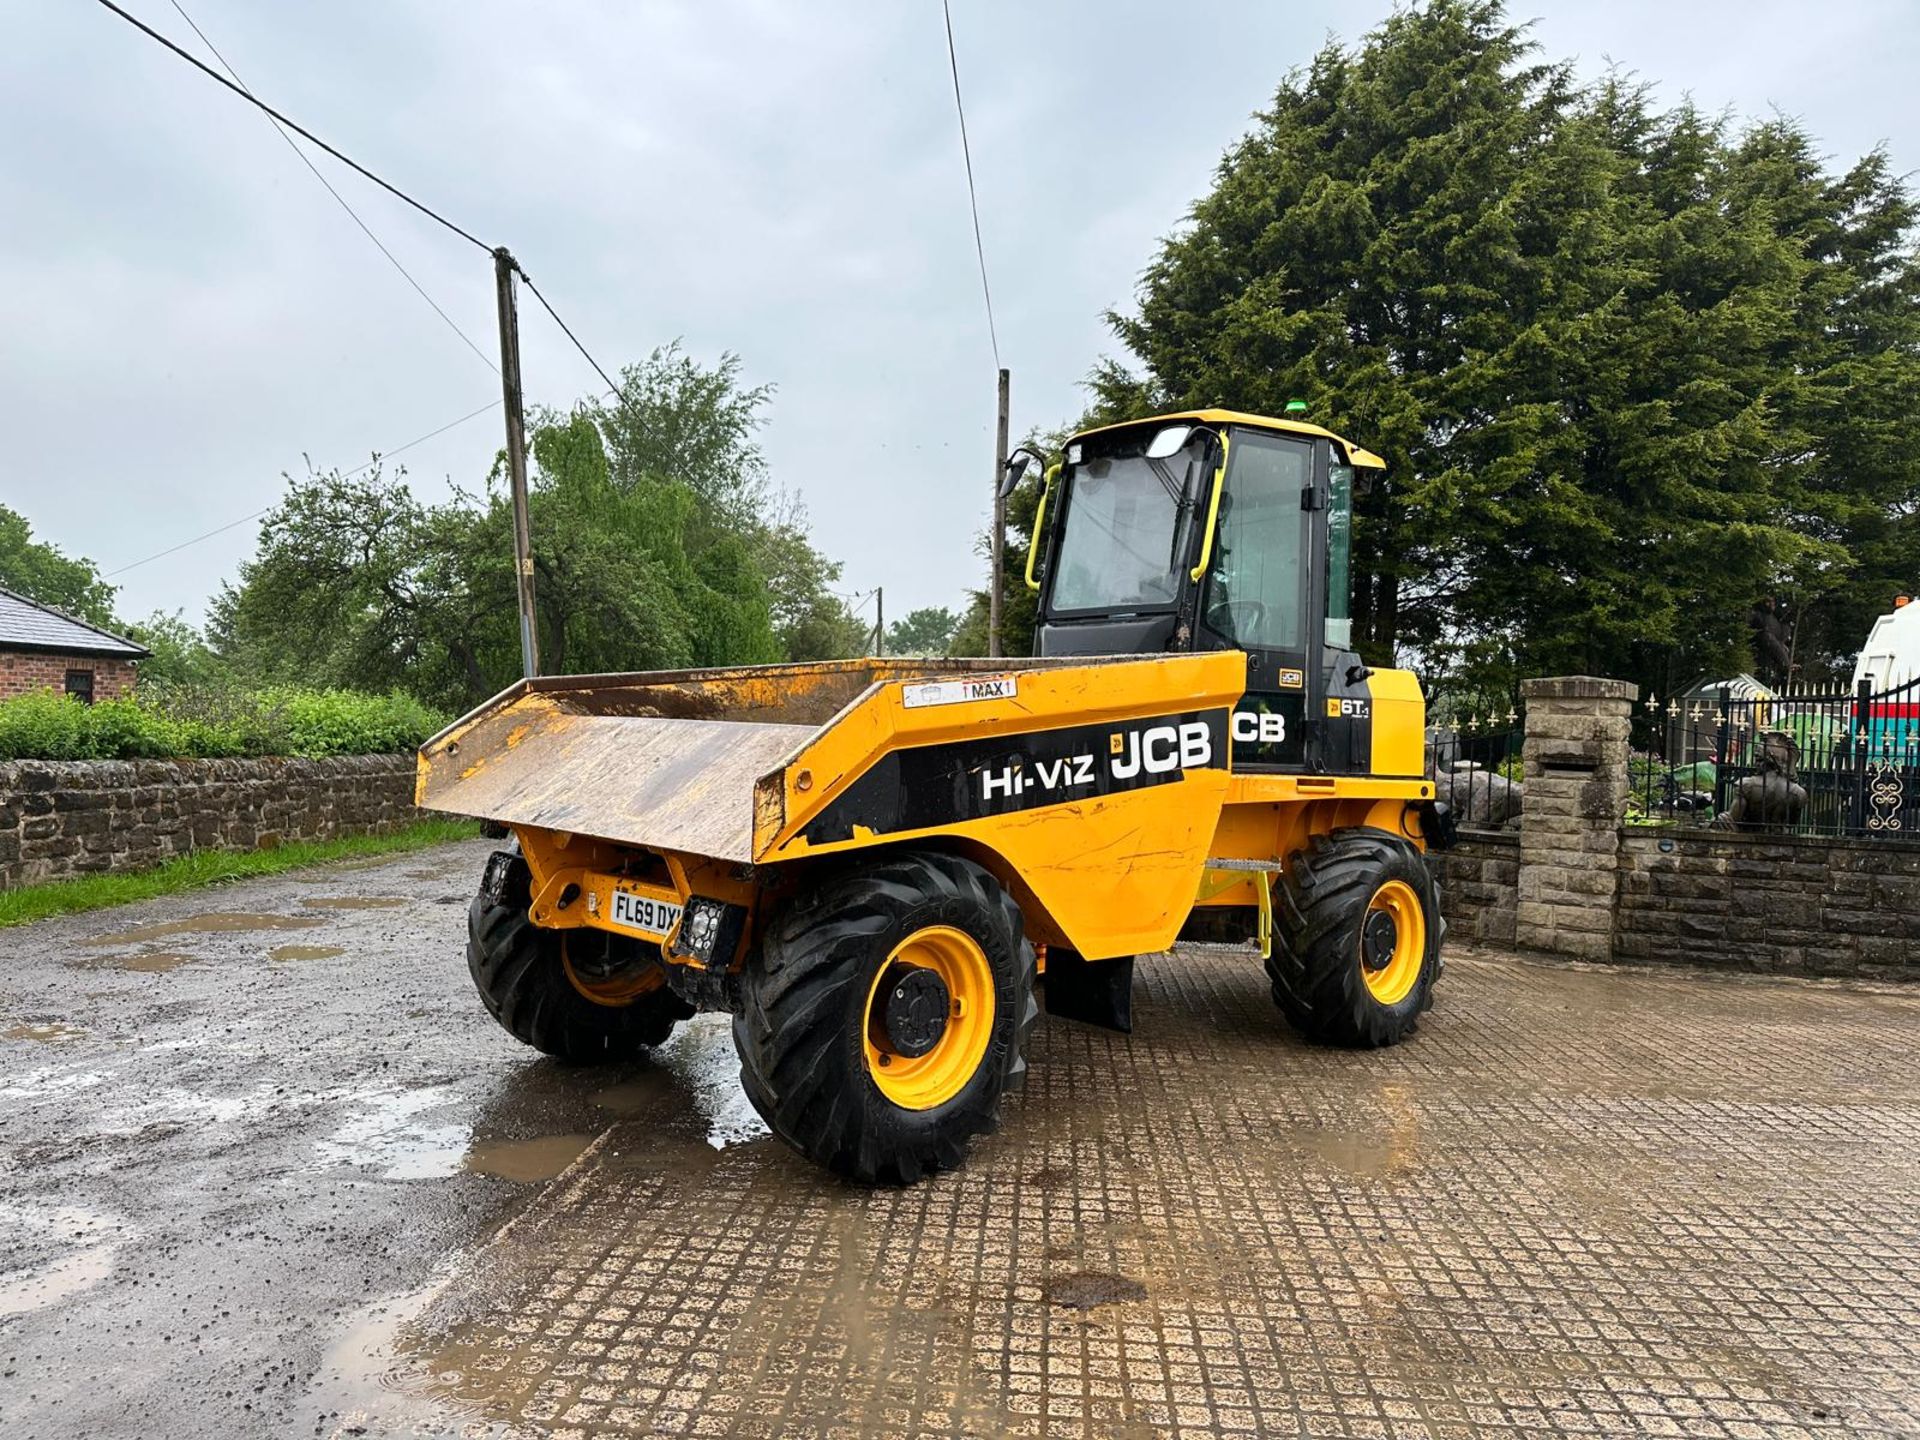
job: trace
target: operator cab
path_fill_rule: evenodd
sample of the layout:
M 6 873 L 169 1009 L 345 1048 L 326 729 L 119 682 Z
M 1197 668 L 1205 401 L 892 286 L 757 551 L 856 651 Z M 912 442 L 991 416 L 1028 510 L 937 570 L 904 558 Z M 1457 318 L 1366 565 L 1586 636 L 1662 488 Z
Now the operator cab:
M 1354 477 L 1385 469 L 1380 458 L 1315 425 L 1217 410 L 1161 416 L 1084 433 L 1071 439 L 1060 463 L 1046 471 L 1027 580 L 1039 593 L 1035 648 L 1044 657 L 1236 649 L 1248 656 L 1247 692 L 1233 716 L 1234 769 L 1376 774 L 1371 678 L 1402 672 L 1370 672 L 1351 647 L 1349 575 Z M 1038 457 L 1022 450 L 1008 463 L 1008 490 Z M 1393 694 L 1403 700 L 1411 676 Z

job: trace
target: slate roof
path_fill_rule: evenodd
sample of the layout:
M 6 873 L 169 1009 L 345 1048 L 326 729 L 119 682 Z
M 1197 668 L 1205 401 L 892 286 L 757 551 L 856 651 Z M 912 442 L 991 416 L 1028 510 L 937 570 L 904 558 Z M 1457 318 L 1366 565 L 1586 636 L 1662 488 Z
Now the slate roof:
M 138 644 L 12 592 L 0 588 L 0 650 L 27 651 L 96 655 L 129 660 L 144 658 L 151 652 Z

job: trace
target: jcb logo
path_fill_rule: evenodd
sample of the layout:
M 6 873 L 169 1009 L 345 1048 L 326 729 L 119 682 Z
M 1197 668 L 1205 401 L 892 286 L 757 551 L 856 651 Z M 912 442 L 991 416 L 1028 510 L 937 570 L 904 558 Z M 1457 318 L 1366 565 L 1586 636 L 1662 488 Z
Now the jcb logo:
M 1366 719 L 1370 713 L 1370 705 L 1366 699 L 1345 699 L 1329 698 L 1326 702 L 1326 714 L 1331 718 Z
M 1212 762 L 1211 738 L 1205 721 L 1190 721 L 1175 725 L 1161 725 L 1111 736 L 1110 773 L 1117 779 L 1130 779 L 1143 773 L 1158 774 L 1173 770 L 1209 766 Z
M 1286 718 L 1282 713 L 1270 712 L 1235 711 L 1232 717 L 1232 736 L 1235 741 L 1242 744 L 1283 744 L 1286 739 Z

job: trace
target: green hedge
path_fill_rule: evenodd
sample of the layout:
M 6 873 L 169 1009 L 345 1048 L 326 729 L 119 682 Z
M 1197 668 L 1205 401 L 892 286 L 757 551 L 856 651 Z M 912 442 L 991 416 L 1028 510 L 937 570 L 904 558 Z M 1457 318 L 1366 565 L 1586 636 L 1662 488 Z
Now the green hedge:
M 133 696 L 88 705 L 49 690 L 0 702 L 0 760 L 41 759 L 214 758 L 268 756 L 315 757 L 405 752 L 445 725 L 447 719 L 399 691 L 385 695 L 285 687 L 260 691 L 142 686 Z

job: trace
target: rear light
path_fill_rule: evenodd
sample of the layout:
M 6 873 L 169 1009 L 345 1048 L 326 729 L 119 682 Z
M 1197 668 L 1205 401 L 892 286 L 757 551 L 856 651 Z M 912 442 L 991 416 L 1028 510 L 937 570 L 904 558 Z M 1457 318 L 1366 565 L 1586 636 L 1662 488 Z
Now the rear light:
M 744 907 L 694 895 L 687 900 L 681 921 L 669 945 L 670 955 L 695 961 L 704 969 L 725 970 L 731 965 L 744 929 L 747 913 Z

